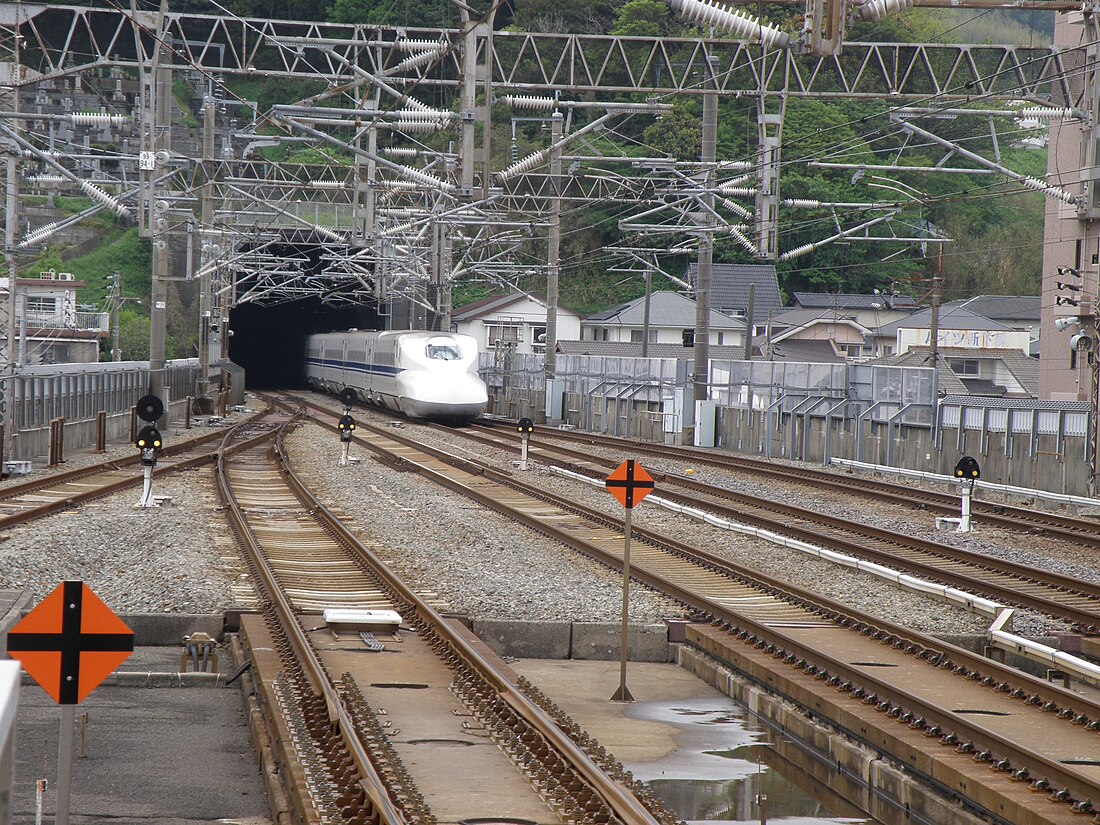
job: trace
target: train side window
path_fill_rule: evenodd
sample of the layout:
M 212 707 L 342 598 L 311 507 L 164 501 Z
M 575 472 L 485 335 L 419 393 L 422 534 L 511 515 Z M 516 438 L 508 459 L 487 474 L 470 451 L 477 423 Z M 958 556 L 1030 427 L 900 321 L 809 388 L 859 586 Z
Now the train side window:
M 426 348 L 426 354 L 428 358 L 448 361 L 461 359 L 461 352 L 457 347 L 450 345 L 444 345 L 428 344 Z

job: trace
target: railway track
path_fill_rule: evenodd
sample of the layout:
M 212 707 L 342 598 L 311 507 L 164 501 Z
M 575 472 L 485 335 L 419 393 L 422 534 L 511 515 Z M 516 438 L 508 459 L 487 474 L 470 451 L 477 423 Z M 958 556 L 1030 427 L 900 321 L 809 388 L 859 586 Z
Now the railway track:
M 91 500 L 143 484 L 143 469 L 136 448 L 132 456 L 120 459 L 111 459 L 82 467 L 0 487 L 0 531 L 68 509 Z M 153 478 L 210 464 L 216 460 L 225 431 L 219 430 L 166 445 L 159 455 Z
M 1003 822 L 1057 821 L 1093 811 L 1091 799 L 1100 799 L 1100 760 L 1082 756 L 1100 749 L 1100 706 L 1089 699 L 964 650 L 865 614 L 731 563 L 715 555 L 637 528 L 631 557 L 634 578 L 683 602 L 696 618 L 712 625 L 696 629 L 697 644 L 724 661 L 767 660 L 753 678 L 774 688 L 799 681 L 815 683 L 811 692 L 784 694 L 814 715 L 821 715 L 826 696 L 841 692 L 855 714 L 845 724 L 853 736 L 883 753 L 892 753 L 890 726 L 900 721 L 939 756 L 908 767 Z M 616 569 L 621 569 L 622 525 L 619 520 L 548 493 L 479 462 L 454 456 L 395 431 L 360 422 L 356 438 L 386 463 L 405 467 L 473 498 Z M 928 773 L 950 753 L 989 769 L 950 780 Z M 1036 820 L 1029 806 L 1035 795 L 1014 793 L 1011 780 L 1027 781 L 1041 803 L 1062 802 Z M 319 408 L 314 417 L 334 429 L 336 414 Z M 1000 799 L 1001 810 L 991 810 L 983 802 L 985 792 Z
M 890 567 L 927 579 L 990 598 L 1003 604 L 1031 610 L 1070 623 L 1079 633 L 1100 634 L 1100 585 L 890 530 L 850 521 L 807 508 L 798 507 L 734 491 L 680 476 L 652 472 L 658 483 L 662 497 L 682 505 L 706 510 L 734 522 L 747 524 Z M 602 480 L 619 464 L 619 459 L 606 459 L 587 451 L 559 445 L 551 438 L 531 439 L 529 457 Z M 473 427 L 453 432 L 480 444 L 519 453 L 519 437 L 510 429 Z M 602 441 L 593 445 L 607 447 Z
M 688 447 L 675 447 L 592 433 L 537 427 L 532 441 L 551 445 L 559 442 L 626 451 L 637 457 L 651 456 L 680 462 L 689 461 L 698 466 L 712 466 L 726 471 L 743 473 L 757 478 L 771 478 L 786 484 L 802 484 L 810 488 L 834 490 L 849 495 L 857 495 L 950 516 L 958 515 L 961 504 L 960 496 L 853 474 L 844 474 L 802 465 L 785 464 L 731 453 Z M 984 500 L 974 497 L 972 501 L 972 516 L 982 523 L 1017 532 L 1029 530 L 1100 548 L 1100 525 L 1094 520 Z M 478 422 L 475 427 L 496 431 L 511 431 L 510 424 Z
M 517 677 L 456 623 L 448 621 L 386 569 L 373 550 L 356 539 L 325 506 L 311 497 L 285 462 L 280 440 L 284 422 L 270 416 L 259 424 L 276 443 L 253 443 L 238 451 L 221 450 L 217 481 L 234 533 L 263 591 L 263 619 L 246 628 L 250 653 L 268 699 L 269 717 L 284 748 L 281 767 L 301 821 L 387 824 L 516 820 L 565 823 L 620 823 L 624 825 L 670 825 L 677 820 L 576 727 L 542 709 L 550 705 L 531 686 L 521 689 Z M 401 627 L 367 637 L 355 632 L 332 631 L 320 614 L 332 608 L 398 612 Z

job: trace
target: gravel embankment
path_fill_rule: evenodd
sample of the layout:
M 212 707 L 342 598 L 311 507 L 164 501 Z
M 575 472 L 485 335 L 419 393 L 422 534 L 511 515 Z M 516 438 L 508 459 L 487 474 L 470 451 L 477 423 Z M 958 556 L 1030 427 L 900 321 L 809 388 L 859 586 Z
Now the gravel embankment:
M 216 613 L 239 601 L 232 591 L 244 581 L 235 549 L 226 537 L 224 520 L 216 511 L 216 494 L 208 467 L 153 480 L 154 495 L 172 497 L 172 502 L 154 510 L 135 507 L 142 491 L 139 486 L 94 501 L 74 509 L 0 533 L 0 589 L 27 589 L 34 605 L 65 579 L 81 579 L 117 613 Z M 11 479 L 8 484 L 134 454 L 135 448 L 124 444 L 100 455 L 84 452 L 68 456 L 64 464 L 54 470 L 36 468 L 30 477 Z M 166 444 L 193 435 L 196 431 L 170 430 L 164 433 Z
M 645 503 L 635 510 L 634 523 L 717 553 L 783 581 L 820 592 L 836 600 L 921 631 L 943 635 L 982 633 L 990 625 L 987 619 L 907 591 L 886 582 L 760 540 L 706 525 Z M 855 498 L 843 501 L 835 494 L 823 501 L 808 501 L 806 490 L 777 491 L 774 486 L 747 481 L 738 474 L 695 468 L 695 478 L 760 495 L 785 496 L 802 506 L 819 507 L 854 518 L 898 525 L 906 523 L 892 507 L 879 505 L 885 512 L 878 514 Z M 621 507 L 606 491 L 553 475 L 545 468 L 534 464 L 527 477 L 537 477 L 540 486 L 589 506 L 621 517 Z M 477 458 L 509 470 L 516 455 L 471 443 L 458 432 L 451 436 L 432 430 L 432 441 L 465 457 Z M 1042 634 L 1062 627 L 1041 617 L 1017 614 L 1015 627 L 1021 633 Z M 323 497 L 352 495 L 337 477 L 318 475 L 315 484 Z M 326 449 L 335 457 L 334 436 L 306 428 L 294 438 L 309 439 L 318 451 Z M 645 459 L 646 465 L 659 472 L 680 473 L 689 465 Z M 393 420 L 366 410 L 356 410 L 359 418 L 381 421 Z M 427 432 L 426 428 L 406 422 L 401 426 L 410 433 Z M 942 535 L 915 524 L 913 529 L 942 539 Z M 386 516 L 374 517 L 376 530 L 387 523 Z M 933 518 L 919 513 L 915 521 Z M 611 453 L 591 447 L 591 453 Z M 614 454 L 615 460 L 621 460 L 626 454 Z M 376 462 L 365 456 L 363 464 Z M 1007 547 L 998 547 L 1001 552 L 1012 552 Z M 334 409 L 339 402 L 329 400 Z
M 363 447 L 352 447 L 359 464 L 337 467 L 341 447 L 334 434 L 307 424 L 288 437 L 288 449 L 297 471 L 319 497 L 349 519 L 351 527 L 378 550 L 411 585 L 441 605 L 477 618 L 595 621 L 618 621 L 621 608 L 620 575 L 445 489 L 374 460 Z M 41 522 L 0 534 L 0 588 L 30 588 L 34 602 L 64 578 L 82 578 L 119 612 L 217 612 L 239 601 L 243 574 L 219 512 L 209 471 L 201 470 L 157 482 L 155 493 L 173 496 L 173 504 L 151 512 L 134 508 L 138 491 L 128 491 Z M 989 620 L 908 592 L 889 583 L 756 539 L 698 523 L 648 503 L 635 510 L 635 524 L 673 536 L 772 576 L 915 629 L 942 635 L 982 633 Z M 782 489 L 744 474 L 693 466 L 696 479 L 904 531 L 1098 582 L 1100 570 L 1087 552 L 1041 536 L 1022 536 L 984 527 L 967 536 L 932 530 L 932 515 L 802 486 Z M 620 517 L 622 509 L 605 490 L 562 478 L 535 464 L 526 475 L 547 489 Z M 679 605 L 640 586 L 632 587 L 631 621 L 650 622 L 683 614 Z M 456 452 L 511 470 L 515 455 L 468 442 L 461 434 L 431 432 L 432 441 Z M 1061 627 L 1039 616 L 1017 615 L 1015 629 L 1027 635 L 1045 635 Z M 682 473 L 690 464 L 645 458 L 646 467 L 659 472 Z M 393 418 L 358 409 L 357 418 L 386 422 Z M 65 468 L 101 459 L 91 455 L 71 458 Z M 625 454 L 591 448 L 591 452 L 621 461 Z M 411 434 L 427 430 L 407 421 L 401 425 Z M 123 445 L 110 455 L 130 455 L 133 448 Z

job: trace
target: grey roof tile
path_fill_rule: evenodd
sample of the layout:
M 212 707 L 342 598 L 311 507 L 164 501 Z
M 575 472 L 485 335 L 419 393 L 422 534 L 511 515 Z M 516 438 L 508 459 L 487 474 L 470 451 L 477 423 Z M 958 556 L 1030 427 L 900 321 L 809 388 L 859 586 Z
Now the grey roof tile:
M 754 325 L 763 324 L 769 316 L 781 311 L 783 307 L 775 267 L 769 264 L 739 264 L 717 263 L 712 265 L 711 290 L 711 306 L 722 311 L 743 314 L 746 310 L 750 284 L 755 284 L 753 317 Z M 697 262 L 688 264 L 685 279 L 694 286 L 697 270 Z

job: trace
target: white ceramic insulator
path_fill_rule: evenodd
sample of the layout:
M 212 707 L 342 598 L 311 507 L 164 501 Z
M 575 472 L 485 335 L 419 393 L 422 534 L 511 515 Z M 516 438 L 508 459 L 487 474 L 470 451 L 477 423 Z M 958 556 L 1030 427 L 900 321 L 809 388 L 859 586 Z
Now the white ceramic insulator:
M 393 191 L 414 191 L 419 188 L 418 184 L 412 181 L 404 180 L 386 180 L 381 182 L 377 185 L 383 189 Z
M 380 233 L 382 237 L 392 237 L 403 234 L 411 230 L 414 224 L 410 221 L 392 226 L 384 229 Z
M 35 245 L 52 236 L 59 229 L 59 222 L 56 222 L 42 226 L 26 235 L 24 239 L 17 243 L 17 248 L 24 248 Z
M 130 213 L 129 209 L 123 205 L 116 199 L 94 186 L 86 180 L 80 180 L 78 184 L 81 190 L 93 200 L 100 204 L 109 208 L 121 217 L 128 217 Z
M 710 0 L 671 0 L 671 7 L 682 16 L 723 30 L 735 37 L 753 42 L 759 42 L 766 46 L 783 48 L 790 45 L 790 37 L 785 33 L 769 25 L 746 13 L 721 6 Z
M 857 11 L 859 17 L 864 20 L 879 20 L 891 13 L 896 13 L 912 8 L 916 0 L 871 0 L 860 5 Z
M 440 122 L 423 121 L 397 121 L 393 122 L 378 124 L 382 128 L 387 128 L 394 131 L 400 131 L 406 133 L 425 133 L 439 131 L 444 127 Z
M 821 203 L 819 200 L 809 199 L 791 198 L 793 199 L 784 199 L 781 203 L 785 206 L 797 208 L 814 209 L 821 208 Z
M 337 181 L 320 180 L 310 181 L 309 188 L 334 190 L 339 189 L 344 187 L 344 183 Z
M 410 56 L 386 71 L 394 73 L 409 71 L 439 58 L 444 54 L 443 48 L 435 48 L 433 50 Z
M 1026 187 L 1045 194 L 1049 197 L 1056 199 L 1068 204 L 1075 203 L 1077 199 L 1074 195 L 1058 187 L 1052 186 L 1040 179 L 1028 176 L 1019 180 Z
M 754 213 L 750 210 L 737 203 L 726 198 L 721 198 L 720 202 L 724 207 L 743 218 L 747 219 L 752 218 Z
M 314 225 L 312 225 L 313 230 L 324 237 L 335 242 L 343 243 L 347 240 L 342 235 L 325 227 Z
M 433 40 L 404 39 L 396 41 L 395 46 L 399 51 L 406 52 L 417 52 L 437 50 L 441 49 L 442 45 L 439 41 Z
M 411 109 L 406 108 L 389 112 L 388 114 L 396 119 L 406 121 L 413 120 L 417 121 L 440 122 L 449 121 L 455 117 L 455 113 L 434 109 L 419 108 Z
M 127 119 L 125 116 L 115 115 L 111 115 L 104 113 L 73 113 L 69 115 L 72 126 L 120 126 L 126 123 Z
M 727 231 L 746 249 L 755 256 L 759 254 L 759 249 L 757 245 L 751 241 L 745 233 L 747 231 L 747 227 L 743 225 L 730 225 Z
M 795 248 L 783 253 L 779 256 L 779 261 L 784 261 L 799 257 L 813 251 L 816 248 L 816 244 L 810 243 Z
M 555 106 L 557 102 L 555 98 L 525 95 L 507 95 L 501 100 L 507 105 L 513 108 L 524 109 L 547 110 L 552 110 Z
M 726 186 L 715 189 L 722 194 L 735 197 L 754 197 L 758 190 L 754 187 L 743 187 Z
M 541 150 L 519 160 L 503 170 L 499 173 L 499 177 L 502 181 L 506 181 L 516 176 L 527 172 L 545 162 L 549 156 L 549 150 Z
M 1022 119 L 1050 120 L 1057 119 L 1067 119 L 1076 118 L 1077 114 L 1073 109 L 1069 108 L 1033 107 L 1027 107 L 1019 110 L 1018 117 Z
M 59 175 L 37 175 L 26 178 L 26 182 L 38 186 L 55 186 L 64 184 L 67 180 Z
M 387 157 L 410 158 L 415 158 L 418 154 L 418 150 L 408 147 L 383 147 L 379 152 Z
M 384 217 L 393 218 L 409 219 L 417 216 L 423 214 L 423 210 L 404 208 L 381 208 L 378 213 Z
M 437 190 L 447 192 L 453 192 L 455 188 L 452 184 L 434 177 L 419 170 L 405 166 L 400 166 L 401 173 L 411 180 L 422 184 Z

